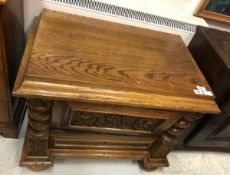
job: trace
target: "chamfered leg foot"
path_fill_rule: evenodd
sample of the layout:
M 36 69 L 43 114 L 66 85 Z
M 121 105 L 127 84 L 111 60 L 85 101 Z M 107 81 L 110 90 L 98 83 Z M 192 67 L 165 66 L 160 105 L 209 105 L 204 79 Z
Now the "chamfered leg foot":
M 143 162 L 143 166 L 145 170 L 150 171 L 148 170 L 153 170 L 159 167 L 162 167 L 169 166 L 167 159 L 167 154 L 175 147 L 178 136 L 183 132 L 185 128 L 187 128 L 192 121 L 201 117 L 200 115 L 196 114 L 186 114 L 182 117 L 172 126 L 160 137 L 156 140 L 151 147 L 148 154 L 144 157 Z
M 149 154 L 147 154 L 144 158 L 144 159 L 139 162 L 142 168 L 146 171 L 152 171 L 160 167 L 167 167 L 169 166 L 167 158 L 151 158 Z
M 49 168 L 53 166 L 53 162 L 51 161 L 47 161 L 39 162 L 36 160 L 37 161 L 32 162 L 34 161 L 26 162 L 22 162 L 21 161 L 20 166 L 25 167 L 31 170 L 36 172 L 44 170 Z
M 48 140 L 46 137 L 40 138 L 31 138 L 29 137 L 30 133 L 29 134 L 30 130 L 28 127 L 27 131 L 23 147 L 20 163 L 19 164 L 21 167 L 25 167 L 33 171 L 40 171 L 44 170 L 53 166 L 53 157 L 48 148 Z

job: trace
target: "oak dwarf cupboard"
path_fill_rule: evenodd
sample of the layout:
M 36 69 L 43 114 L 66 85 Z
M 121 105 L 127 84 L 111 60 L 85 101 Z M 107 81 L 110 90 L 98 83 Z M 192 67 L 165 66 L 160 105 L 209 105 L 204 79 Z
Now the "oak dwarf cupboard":
M 27 130 L 21 158 L 20 165 L 36 171 L 42 170 L 53 165 L 54 158 L 63 157 L 104 158 L 138 160 L 145 170 L 153 170 L 158 167 L 168 166 L 167 155 L 175 145 L 177 138 L 190 123 L 197 119 L 202 117 L 204 113 L 220 113 L 213 96 L 195 94 L 193 90 L 197 90 L 198 86 L 202 88 L 210 95 L 211 89 L 183 42 L 179 36 L 108 22 L 54 11 L 45 10 L 35 20 L 27 44 L 13 92 L 14 95 L 26 98 L 29 112 L 29 124 Z

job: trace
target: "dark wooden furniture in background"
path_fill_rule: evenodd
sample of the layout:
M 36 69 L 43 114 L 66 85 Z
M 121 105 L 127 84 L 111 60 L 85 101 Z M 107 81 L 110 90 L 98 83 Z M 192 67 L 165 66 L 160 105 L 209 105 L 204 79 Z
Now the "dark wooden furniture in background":
M 203 113 L 219 113 L 219 109 L 212 96 L 198 95 L 193 92 L 198 84 L 210 91 L 209 86 L 182 40 L 179 36 L 129 26 L 78 16 L 45 10 L 35 22 L 31 32 L 13 91 L 14 95 L 27 98 L 29 112 L 29 123 L 25 139 L 20 165 L 25 166 L 35 171 L 50 167 L 53 163 L 53 157 L 83 157 L 110 158 L 139 160 L 145 169 L 150 170 L 163 166 L 168 166 L 167 155 L 175 145 L 177 138 L 193 120 L 202 117 Z
M 214 92 L 216 95 L 216 101 L 222 111 L 220 115 L 208 115 L 202 119 L 194 126 L 192 130 L 188 135 L 184 142 L 183 146 L 193 148 L 220 150 L 230 150 L 230 33 L 214 29 L 202 27 L 198 27 L 195 35 L 188 47 L 200 68 L 207 79 Z
M 230 24 L 230 16 L 228 15 L 223 14 L 215 12 L 216 11 L 211 11 L 207 9 L 207 5 L 209 4 L 211 0 L 203 0 L 201 3 L 199 8 L 196 14 L 195 15 L 202 18 L 215 21 L 217 22 L 221 22 L 226 24 Z M 225 7 L 229 9 L 229 4 L 228 2 L 228 7 Z M 219 0 L 215 0 L 217 1 Z
M 23 0 L 10 0 L 6 1 L 1 1 L 0 12 L 0 134 L 6 137 L 10 137 L 17 138 L 22 121 L 25 107 L 25 103 L 23 99 L 16 98 L 11 96 L 11 92 L 13 88 L 14 81 L 15 81 L 21 58 L 24 48 L 24 39 L 23 16 Z

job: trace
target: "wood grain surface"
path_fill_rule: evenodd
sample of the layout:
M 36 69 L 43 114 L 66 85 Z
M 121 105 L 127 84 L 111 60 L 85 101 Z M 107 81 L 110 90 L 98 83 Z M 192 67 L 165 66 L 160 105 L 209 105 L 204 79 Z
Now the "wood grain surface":
M 31 48 L 25 52 L 24 59 L 15 85 L 14 94 L 19 96 L 42 97 L 46 97 L 54 99 L 65 99 L 92 102 L 98 102 L 136 106 L 154 108 L 217 113 L 220 112 L 214 101 L 213 97 L 202 96 L 194 94 L 193 90 L 197 85 L 205 87 L 207 90 L 211 90 L 208 84 L 179 36 L 108 22 L 57 12 L 45 10 L 41 16 L 36 35 L 29 42 Z

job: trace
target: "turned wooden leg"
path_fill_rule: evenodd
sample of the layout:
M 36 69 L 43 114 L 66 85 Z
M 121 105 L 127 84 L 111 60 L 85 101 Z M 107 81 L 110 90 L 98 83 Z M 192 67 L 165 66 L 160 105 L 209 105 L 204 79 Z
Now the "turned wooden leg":
M 50 120 L 51 114 L 51 103 L 49 100 L 35 99 L 27 99 L 28 111 L 28 125 L 27 132 L 25 138 L 23 149 L 20 162 L 20 166 L 24 166 L 34 171 L 39 171 L 47 168 L 51 166 L 52 166 L 53 162 L 51 154 L 50 154 L 48 149 L 49 137 Z
M 190 123 L 197 119 L 199 119 L 201 116 L 197 114 L 187 114 L 179 120 L 170 128 L 154 143 L 150 149 L 149 154 L 147 154 L 142 162 L 143 168 L 148 171 L 154 170 L 155 169 L 159 167 L 164 167 L 169 165 L 167 159 L 167 154 L 175 147 L 177 140 L 178 137 L 184 130 L 186 128 L 190 125 Z

